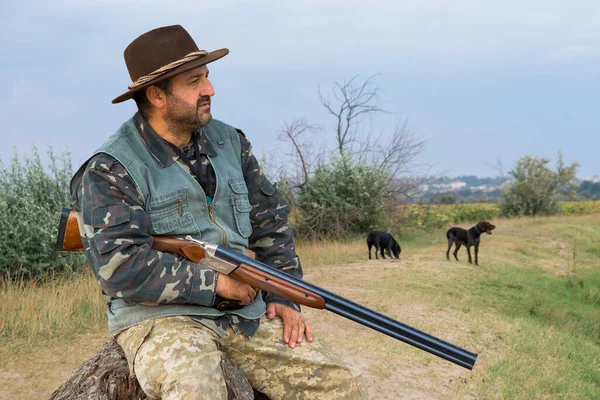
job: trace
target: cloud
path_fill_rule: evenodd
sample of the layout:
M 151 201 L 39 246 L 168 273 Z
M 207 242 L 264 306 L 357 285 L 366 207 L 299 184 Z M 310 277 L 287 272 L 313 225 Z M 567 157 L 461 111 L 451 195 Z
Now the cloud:
M 4 125 L 1 136 L 15 135 L 17 146 L 24 146 L 31 140 L 51 140 L 55 143 L 72 142 L 83 135 L 85 139 L 75 155 L 89 154 L 105 136 L 131 115 L 133 105 L 110 106 L 110 100 L 125 90 L 130 81 L 123 60 L 123 50 L 139 34 L 162 25 L 183 24 L 201 48 L 209 50 L 227 46 L 232 52 L 210 71 L 217 93 L 214 101 L 216 116 L 245 130 L 257 148 L 271 146 L 281 122 L 306 115 L 310 122 L 325 125 L 331 122 L 317 100 L 316 89 L 358 75 L 366 77 L 379 72 L 384 93 L 382 107 L 407 114 L 445 150 L 451 138 L 464 134 L 464 130 L 482 131 L 539 108 L 546 110 L 542 121 L 568 107 L 579 125 L 569 121 L 547 125 L 557 142 L 564 139 L 559 130 L 570 130 L 569 135 L 598 131 L 591 105 L 598 86 L 596 80 L 600 43 L 600 4 L 596 1 L 565 2 L 561 1 L 467 0 L 376 0 L 232 1 L 150 0 L 61 0 L 52 2 L 5 0 L 0 7 L 0 34 L 5 39 L 0 46 L 4 59 L 0 67 L 0 116 Z M 521 124 L 505 135 L 530 136 L 536 121 L 524 116 Z M 453 150 L 461 160 L 479 150 L 462 143 Z M 490 134 L 477 136 L 490 141 L 505 133 L 494 129 Z
M 68 18 L 71 24 L 87 21 L 80 29 L 91 29 L 105 41 L 121 44 L 121 49 L 138 34 L 158 26 L 181 22 L 199 42 L 234 47 L 247 63 L 260 64 L 267 60 L 278 65 L 296 63 L 311 57 L 322 57 L 326 60 L 360 60 L 362 56 L 381 60 L 408 57 L 419 60 L 459 59 L 463 61 L 495 61 L 503 54 L 519 53 L 537 57 L 564 47 L 564 38 L 577 37 L 579 45 L 597 47 L 599 10 L 596 2 L 569 3 L 556 1 L 491 1 L 461 0 L 449 2 L 441 0 L 374 1 L 332 0 L 327 2 L 312 0 L 299 2 L 257 1 L 198 2 L 194 0 L 150 1 L 89 0 L 85 1 L 67 0 L 40 6 L 36 14 L 46 16 L 32 24 L 22 24 L 20 30 L 34 29 L 38 34 L 42 26 L 52 24 L 52 20 Z M 23 10 L 20 15 L 31 13 Z M 52 29 L 61 29 L 59 24 Z

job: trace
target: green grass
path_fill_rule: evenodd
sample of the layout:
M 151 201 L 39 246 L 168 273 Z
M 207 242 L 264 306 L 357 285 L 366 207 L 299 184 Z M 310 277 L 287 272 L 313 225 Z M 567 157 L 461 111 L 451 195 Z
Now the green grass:
M 541 321 L 524 318 L 510 319 L 511 330 L 503 339 L 507 350 L 487 366 L 485 375 L 479 379 L 479 387 L 485 398 L 536 399 L 540 398 L 557 399 L 597 399 L 600 388 L 599 371 L 600 365 L 599 361 L 600 351 L 585 338 L 573 331 L 567 332 L 553 325 L 549 326 Z
M 513 399 L 600 399 L 600 235 L 600 217 L 594 216 L 587 220 L 563 218 L 512 221 L 505 233 L 500 225 L 493 242 L 487 236 L 481 241 L 480 266 L 464 268 L 467 256 L 464 250 L 459 253 L 462 263 L 440 261 L 424 270 L 417 268 L 409 269 L 402 274 L 402 279 L 389 279 L 384 282 L 374 282 L 374 287 L 392 294 L 402 290 L 410 292 L 410 298 L 418 298 L 438 309 L 456 310 L 467 315 L 487 327 L 477 333 L 497 331 L 502 343 L 502 351 L 494 357 L 485 359 L 484 373 L 479 375 L 477 385 L 484 398 Z M 444 257 L 440 251 L 440 230 L 408 238 L 402 242 L 419 247 L 433 244 L 428 260 Z M 514 247 L 513 251 L 506 251 L 506 245 Z M 440 275 L 438 265 L 446 270 Z M 481 348 L 483 354 L 489 349 Z

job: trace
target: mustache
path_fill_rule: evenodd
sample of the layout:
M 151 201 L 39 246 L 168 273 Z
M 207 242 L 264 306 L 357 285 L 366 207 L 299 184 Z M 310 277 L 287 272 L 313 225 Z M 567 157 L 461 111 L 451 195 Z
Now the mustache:
M 210 105 L 211 104 L 211 100 L 210 96 L 204 96 L 200 98 L 199 98 L 197 102 L 197 107 L 199 107 L 202 105 L 206 104 Z

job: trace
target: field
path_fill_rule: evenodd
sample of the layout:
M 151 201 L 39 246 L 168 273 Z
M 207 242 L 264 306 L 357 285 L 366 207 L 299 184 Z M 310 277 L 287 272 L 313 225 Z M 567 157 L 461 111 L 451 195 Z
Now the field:
M 414 205 L 399 206 L 399 214 L 404 216 L 406 225 L 426 228 L 430 227 L 439 228 L 448 226 L 448 224 L 466 222 L 497 219 L 500 214 L 500 203 L 467 203 L 465 204 L 456 204 L 442 205 L 438 204 L 424 205 Z M 568 201 L 559 203 L 559 210 L 562 215 L 582 215 L 596 213 L 600 213 L 600 201 Z
M 367 249 L 363 239 L 340 243 L 302 243 L 297 246 L 304 265 L 306 280 L 446 340 L 479 354 L 475 369 L 469 371 L 326 311 L 304 309 L 317 335 L 326 340 L 354 366 L 363 371 L 373 399 L 600 399 L 600 214 L 504 220 L 493 218 L 497 228 L 492 235 L 483 237 L 480 249 L 480 267 L 467 264 L 464 248 L 459 254 L 460 262 L 445 260 L 445 227 L 402 231 L 400 260 L 367 260 Z M 45 399 L 82 362 L 92 355 L 108 337 L 105 331 L 104 300 L 91 276 L 87 274 L 41 286 L 26 284 L 3 284 L 0 294 L 0 399 Z

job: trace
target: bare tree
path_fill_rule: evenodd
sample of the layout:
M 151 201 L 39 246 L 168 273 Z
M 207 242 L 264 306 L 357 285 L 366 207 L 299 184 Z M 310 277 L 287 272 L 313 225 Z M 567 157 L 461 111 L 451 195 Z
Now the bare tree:
M 393 130 L 384 130 L 377 134 L 371 131 L 362 129 L 361 124 L 365 117 L 383 113 L 391 114 L 376 104 L 378 96 L 381 91 L 375 84 L 377 73 L 362 81 L 356 76 L 343 83 L 334 83 L 330 95 L 325 95 L 319 86 L 318 91 L 320 102 L 335 121 L 334 135 L 335 139 L 335 152 L 342 156 L 349 156 L 358 162 L 384 170 L 389 174 L 389 202 L 396 203 L 407 200 L 428 178 L 422 176 L 418 177 L 416 172 L 418 156 L 424 151 L 426 142 L 414 134 L 414 130 L 407 118 L 399 118 Z M 291 188 L 299 189 L 305 186 L 316 166 L 323 164 L 329 149 L 325 146 L 319 146 L 318 140 L 324 140 L 322 129 L 318 126 L 309 124 L 305 118 L 296 118 L 290 123 L 285 122 L 279 133 L 279 140 L 290 144 L 286 168 L 292 165 L 295 171 L 284 171 L 285 178 Z M 290 157 L 294 158 L 296 163 L 289 163 Z
M 398 122 L 391 137 L 386 138 L 381 135 L 374 139 L 370 136 L 366 138 L 364 150 L 361 156 L 362 159 L 388 171 L 391 176 L 398 176 L 404 173 L 410 172 L 410 165 L 423 151 L 425 147 L 426 141 L 416 137 L 408 123 L 407 118 L 402 121 Z
M 401 175 L 412 173 L 413 163 L 424 150 L 426 141 L 416 137 L 409 123 L 407 118 L 400 119 L 397 123 L 392 134 L 385 132 L 374 134 L 370 132 L 360 132 L 359 125 L 362 118 L 368 115 L 378 113 L 390 113 L 375 104 L 381 90 L 376 86 L 374 81 L 378 74 L 374 74 L 360 84 L 357 75 L 342 84 L 335 82 L 332 91 L 333 100 L 324 96 L 319 87 L 319 97 L 322 104 L 336 120 L 336 138 L 337 150 L 340 155 L 350 154 L 359 161 L 384 169 L 389 173 L 393 183 L 392 187 L 393 191 L 411 190 L 421 185 L 421 180 L 416 178 L 399 179 Z
M 320 88 L 318 90 L 319 97 L 322 104 L 337 121 L 336 132 L 337 150 L 342 157 L 345 152 L 352 152 L 351 146 L 357 141 L 358 131 L 356 125 L 357 122 L 362 115 L 380 112 L 388 112 L 378 107 L 374 103 L 380 90 L 378 87 L 373 86 L 373 80 L 378 75 L 372 75 L 361 84 L 356 82 L 358 76 L 355 76 L 348 81 L 341 84 L 336 82 L 332 92 L 335 102 L 322 95 Z
M 304 187 L 309 178 L 313 167 L 319 163 L 323 156 L 322 150 L 314 151 L 315 144 L 311 135 L 321 128 L 317 125 L 312 125 L 307 123 L 305 118 L 296 118 L 290 123 L 285 122 L 279 132 L 279 140 L 285 142 L 291 143 L 291 150 L 287 152 L 287 156 L 294 157 L 297 161 L 295 164 L 296 170 L 289 185 L 292 189 Z M 281 175 L 288 175 L 289 181 L 289 172 L 284 170 Z
M 491 168 L 499 173 L 500 177 L 504 178 L 503 177 L 505 176 L 504 171 L 503 164 L 500 158 L 497 158 L 495 164 L 493 164 L 489 162 L 484 162 L 485 165 Z

